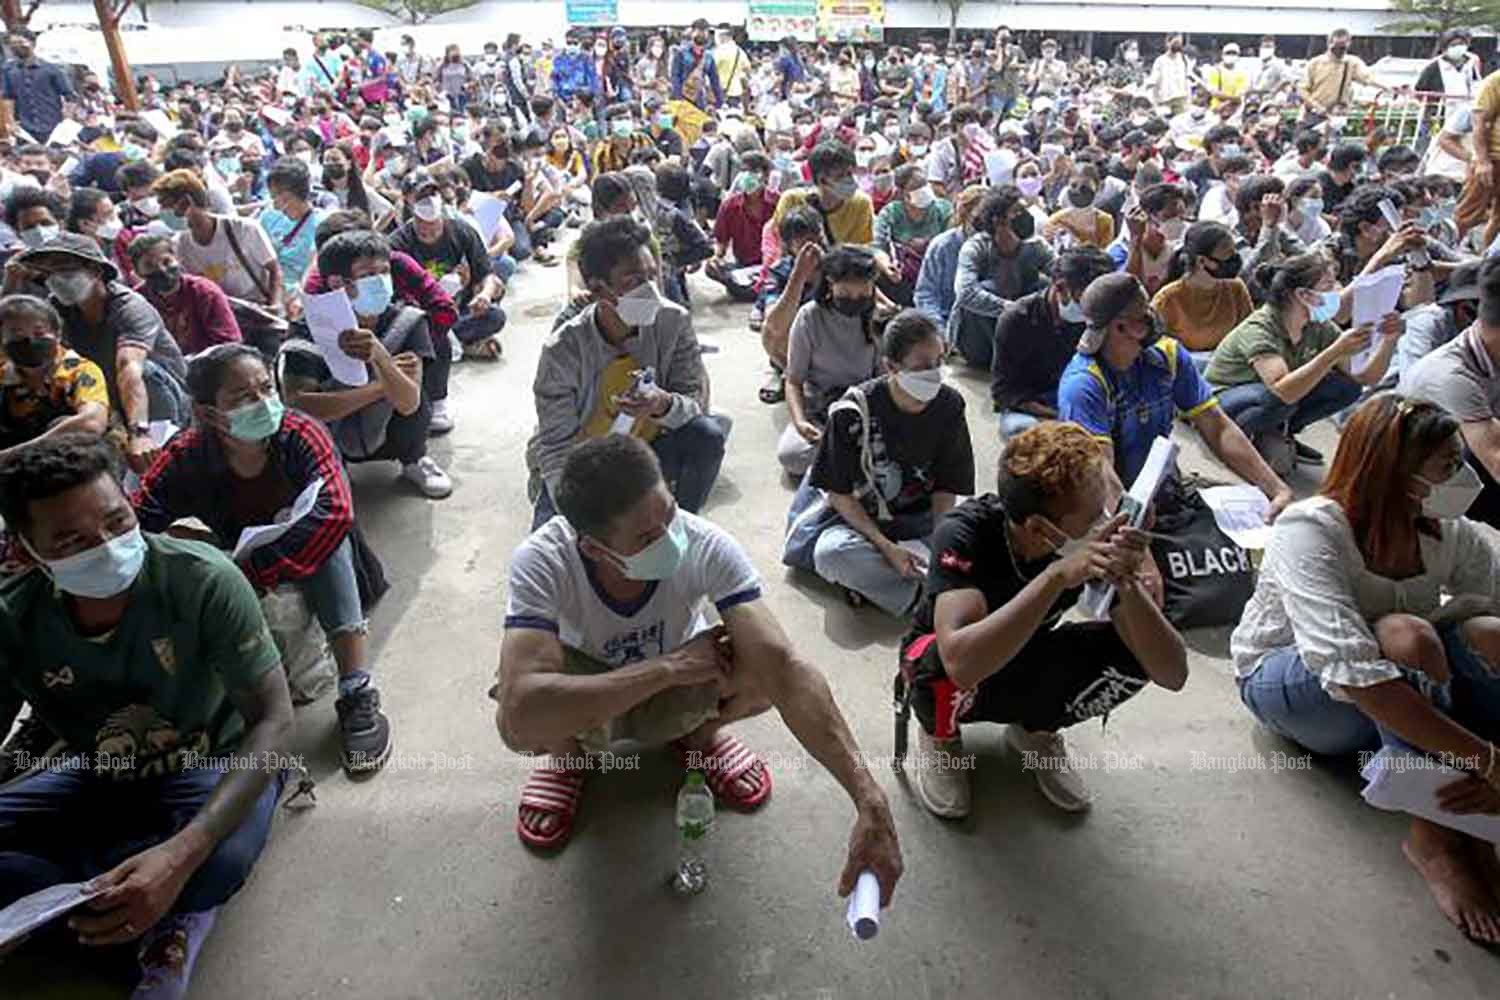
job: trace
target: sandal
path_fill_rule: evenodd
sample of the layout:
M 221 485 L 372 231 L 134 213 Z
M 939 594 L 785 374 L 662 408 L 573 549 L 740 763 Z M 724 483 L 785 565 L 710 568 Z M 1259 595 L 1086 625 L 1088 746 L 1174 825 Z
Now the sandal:
M 759 397 L 762 402 L 768 405 L 773 405 L 781 402 L 785 399 L 784 376 L 780 371 L 774 371 L 759 391 Z
M 516 831 L 522 842 L 530 847 L 543 850 L 561 847 L 571 836 L 573 821 L 580 799 L 585 772 L 546 767 L 535 770 L 523 787 L 518 812 Z M 558 824 L 550 833 L 533 828 L 534 823 L 546 816 L 556 817 Z
M 770 797 L 772 789 L 771 775 L 764 762 L 739 739 L 725 732 L 716 735 L 712 748 L 703 756 L 703 771 L 706 783 L 719 803 L 744 811 L 750 811 L 760 806 Z M 750 794 L 742 794 L 735 785 L 740 779 L 758 774 L 759 782 Z M 673 745 L 686 767 L 688 752 L 683 742 L 679 741 Z
M 499 340 L 492 336 L 474 343 L 463 346 L 463 353 L 466 358 L 490 361 L 498 360 L 502 354 L 502 347 Z

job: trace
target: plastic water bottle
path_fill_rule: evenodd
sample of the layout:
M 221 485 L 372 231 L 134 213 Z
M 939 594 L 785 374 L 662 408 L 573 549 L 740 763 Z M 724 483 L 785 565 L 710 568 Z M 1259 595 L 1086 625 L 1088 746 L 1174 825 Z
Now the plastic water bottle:
M 676 874 L 672 882 L 674 891 L 682 896 L 694 895 L 702 891 L 708 885 L 708 875 L 702 855 L 702 843 L 714 825 L 714 799 L 701 771 L 691 770 L 687 774 L 677 798 L 676 823 L 681 842 L 680 858 Z

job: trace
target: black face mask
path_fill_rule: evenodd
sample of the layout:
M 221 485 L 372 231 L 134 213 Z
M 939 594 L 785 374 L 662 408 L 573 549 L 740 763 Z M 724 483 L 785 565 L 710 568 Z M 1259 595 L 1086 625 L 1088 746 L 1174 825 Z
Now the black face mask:
M 1231 279 L 1237 277 L 1241 270 L 1241 257 L 1236 254 L 1224 260 L 1210 260 L 1209 272 L 1215 277 L 1221 279 Z
M 178 284 L 181 274 L 181 269 L 179 265 L 172 265 L 161 269 L 145 277 L 146 284 L 154 291 L 161 293 L 171 292 Z
M 1081 208 L 1088 207 L 1093 204 L 1096 193 L 1092 187 L 1082 186 L 1069 188 L 1069 198 L 1072 205 Z
M 870 296 L 864 296 L 853 298 L 840 297 L 835 295 L 831 297 L 831 305 L 837 311 L 847 316 L 855 317 L 860 316 L 872 309 L 874 304 L 874 299 Z
M 1032 238 L 1035 233 L 1035 220 L 1030 212 L 1026 211 L 1010 219 L 1009 224 L 1012 231 L 1022 241 Z
M 22 338 L 8 341 L 4 345 L 7 356 L 19 367 L 30 368 L 38 368 L 50 364 L 54 359 L 58 341 L 52 338 Z
M 343 180 L 347 175 L 347 166 L 341 163 L 334 163 L 323 166 L 323 177 L 328 180 L 337 182 Z

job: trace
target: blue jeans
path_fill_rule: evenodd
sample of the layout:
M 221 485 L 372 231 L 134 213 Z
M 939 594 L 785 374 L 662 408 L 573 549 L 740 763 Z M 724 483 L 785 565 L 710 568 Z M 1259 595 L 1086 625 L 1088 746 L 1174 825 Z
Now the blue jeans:
M 672 491 L 681 509 L 695 514 L 700 511 L 717 477 L 724 456 L 731 427 L 729 419 L 722 415 L 700 415 L 683 426 L 660 433 L 651 444 L 661 465 L 664 480 Z M 535 531 L 559 512 L 545 483 L 534 504 L 534 515 L 531 530 Z
M 330 639 L 343 633 L 363 630 L 366 623 L 354 569 L 352 540 L 346 537 L 317 571 L 297 584 L 324 633 Z
M 1238 682 L 1241 698 L 1254 717 L 1265 727 L 1315 753 L 1331 755 L 1351 754 L 1388 745 L 1405 749 L 1406 743 L 1383 729 L 1350 702 L 1335 701 L 1304 665 L 1296 647 L 1287 647 L 1267 655 L 1254 673 Z M 1435 691 L 1434 702 L 1447 714 L 1476 733 L 1492 740 L 1500 726 L 1500 680 L 1490 675 L 1464 641 L 1460 624 L 1452 623 L 1438 627 L 1452 676 L 1448 685 Z
M 0 789 L 0 908 L 23 896 L 58 883 L 87 880 L 104 873 L 139 852 L 162 843 L 185 827 L 206 803 L 224 772 L 206 767 L 135 781 L 114 781 L 96 777 L 84 768 L 61 767 L 37 772 Z M 278 772 L 237 828 L 225 838 L 191 876 L 173 905 L 174 913 L 200 912 L 222 904 L 243 885 L 264 847 L 285 776 Z
M 493 258 L 492 263 L 496 276 L 503 282 L 508 282 L 515 273 L 519 263 L 507 253 Z
M 814 567 L 818 576 L 834 584 L 856 592 L 893 617 L 900 617 L 909 613 L 922 591 L 922 579 L 900 576 L 870 540 L 847 523 L 839 522 L 824 529 L 817 539 L 814 549 Z M 887 536 L 895 540 L 911 538 L 926 541 L 934 525 L 929 514 L 902 517 Z
M 1309 393 L 1296 403 L 1288 404 L 1278 399 L 1263 382 L 1257 381 L 1229 387 L 1220 391 L 1218 397 L 1221 408 L 1248 436 L 1286 426 L 1294 436 L 1316 421 L 1333 415 L 1355 401 L 1361 393 L 1360 385 L 1342 372 L 1330 371 Z

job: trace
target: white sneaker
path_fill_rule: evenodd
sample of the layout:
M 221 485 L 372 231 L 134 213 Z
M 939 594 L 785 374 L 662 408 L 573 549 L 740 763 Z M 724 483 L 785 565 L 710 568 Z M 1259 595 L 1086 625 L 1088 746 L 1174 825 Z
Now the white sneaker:
M 1080 812 L 1089 809 L 1092 803 L 1091 796 L 1081 775 L 1072 766 L 1062 734 L 1054 732 L 1028 732 L 1018 725 L 1011 724 L 1007 730 L 1007 744 L 1022 756 L 1026 769 L 1032 772 L 1042 793 L 1057 807 L 1067 812 Z
M 453 363 L 463 362 L 465 356 L 463 346 L 456 337 L 450 334 L 449 340 L 450 346 L 450 356 Z
M 917 725 L 918 752 L 912 759 L 917 770 L 917 794 L 929 811 L 942 818 L 959 819 L 968 816 L 971 804 L 970 772 L 964 767 L 961 736 L 943 741 L 936 740 Z
M 450 478 L 430 456 L 423 456 L 417 463 L 403 464 L 402 477 L 416 485 L 429 499 L 440 499 L 448 497 L 452 492 L 453 486 Z
M 433 401 L 428 432 L 429 436 L 440 436 L 451 432 L 454 428 L 455 424 L 449 408 L 447 400 Z

